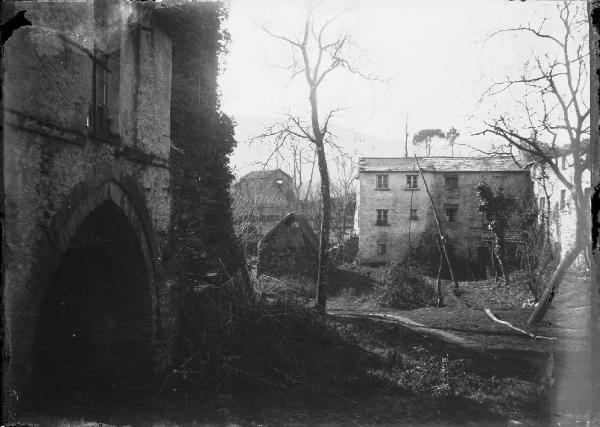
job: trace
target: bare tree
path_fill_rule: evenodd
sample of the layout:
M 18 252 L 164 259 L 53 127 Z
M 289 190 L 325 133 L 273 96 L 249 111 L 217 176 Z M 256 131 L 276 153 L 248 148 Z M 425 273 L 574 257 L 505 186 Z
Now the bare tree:
M 336 178 L 332 186 L 332 190 L 334 201 L 332 205 L 332 224 L 337 232 L 337 238 L 339 246 L 339 250 L 337 254 L 343 253 L 348 219 L 348 213 L 352 214 L 351 209 L 355 202 L 356 198 L 356 184 L 357 164 L 355 160 L 352 156 L 343 153 L 335 157 L 334 162 L 336 169 Z
M 293 202 L 292 188 L 285 192 L 271 191 L 263 191 L 265 190 L 257 187 L 257 182 L 250 182 L 240 181 L 231 186 L 232 207 L 234 222 L 234 230 L 243 247 L 245 247 L 247 242 L 260 237 L 283 216 L 287 213 L 289 208 Z
M 353 45 L 350 35 L 346 33 L 334 38 L 330 34 L 332 25 L 341 15 L 325 18 L 316 14 L 316 8 L 309 6 L 304 23 L 302 36 L 298 39 L 275 33 L 267 27 L 263 27 L 264 31 L 273 37 L 285 43 L 291 50 L 291 80 L 303 74 L 308 94 L 310 116 L 306 121 L 298 115 L 288 113 L 284 120 L 271 127 L 262 137 L 276 137 L 276 146 L 281 147 L 292 138 L 308 141 L 315 149 L 321 184 L 320 188 L 321 198 L 321 221 L 316 301 L 317 308 L 324 312 L 326 305 L 326 291 L 328 280 L 328 249 L 331 219 L 331 198 L 330 181 L 325 147 L 326 143 L 333 143 L 329 128 L 331 119 L 343 109 L 331 109 L 324 115 L 320 114 L 319 91 L 326 79 L 338 70 L 343 70 L 369 79 L 373 78 L 364 74 L 351 63 L 350 50 Z
M 562 34 L 554 34 L 545 30 L 546 18 L 537 26 L 522 26 L 500 30 L 492 35 L 518 32 L 547 42 L 554 51 L 535 57 L 526 63 L 520 76 L 494 83 L 484 95 L 491 96 L 509 92 L 513 93 L 515 98 L 511 112 L 503 113 L 485 122 L 485 129 L 478 134 L 493 134 L 503 139 L 507 145 L 531 156 L 537 164 L 551 171 L 570 193 L 576 213 L 576 225 L 575 242 L 562 258 L 529 318 L 529 323 L 536 323 L 542 320 L 567 270 L 585 247 L 588 221 L 587 207 L 582 180 L 583 172 L 589 169 L 589 110 L 587 89 L 589 48 L 587 40 L 587 15 L 584 3 L 563 1 L 556 8 Z M 566 152 L 573 156 L 573 176 L 567 176 L 559 166 L 558 157 Z M 566 144 L 556 144 L 564 139 Z

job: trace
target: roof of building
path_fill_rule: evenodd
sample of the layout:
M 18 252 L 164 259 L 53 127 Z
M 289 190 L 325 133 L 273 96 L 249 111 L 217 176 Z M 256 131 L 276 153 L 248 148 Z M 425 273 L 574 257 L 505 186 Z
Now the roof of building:
M 526 170 L 515 163 L 512 157 L 508 156 L 500 157 L 417 157 L 422 170 L 432 172 L 440 171 L 447 172 L 510 172 L 518 171 L 521 172 L 526 172 Z M 369 171 L 376 172 L 383 171 L 396 172 L 405 172 L 418 170 L 414 157 L 396 157 L 382 158 L 364 157 L 359 159 L 359 172 L 365 172 Z
M 277 224 L 259 241 L 258 246 L 260 249 L 266 241 L 280 230 L 289 226 L 292 222 L 296 222 L 303 233 L 307 238 L 312 247 L 317 251 L 319 250 L 319 238 L 311 228 L 305 215 L 292 212 L 288 214 Z
M 285 177 L 289 178 L 291 181 L 291 176 L 280 169 L 276 169 L 272 170 L 262 170 L 252 171 L 241 177 L 238 181 L 256 179 L 275 179 Z

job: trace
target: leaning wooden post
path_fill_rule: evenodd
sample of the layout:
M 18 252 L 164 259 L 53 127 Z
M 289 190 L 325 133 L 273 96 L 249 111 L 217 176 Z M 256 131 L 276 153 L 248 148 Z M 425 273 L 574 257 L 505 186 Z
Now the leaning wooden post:
M 438 299 L 437 304 L 438 309 L 440 305 L 443 305 L 442 284 L 441 279 L 441 275 L 443 263 L 444 256 L 443 253 L 443 249 L 441 248 L 441 244 L 438 240 L 438 247 L 440 255 L 439 258 L 439 264 L 437 278 L 437 295 Z
M 425 186 L 426 191 L 431 203 L 432 208 L 434 217 L 438 231 L 441 245 L 448 265 L 452 281 L 455 289 L 458 289 L 458 282 L 456 281 L 451 261 L 448 252 L 446 244 L 446 239 L 442 231 L 441 227 L 433 199 L 429 191 L 428 186 L 421 169 L 418 159 L 415 154 L 414 158 L 415 158 L 419 172 Z

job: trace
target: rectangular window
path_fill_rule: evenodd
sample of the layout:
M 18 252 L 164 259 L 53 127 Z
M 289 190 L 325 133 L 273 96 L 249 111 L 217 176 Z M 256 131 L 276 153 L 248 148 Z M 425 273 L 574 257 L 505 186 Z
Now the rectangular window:
M 449 189 L 454 189 L 458 188 L 458 176 L 446 176 L 445 179 L 445 187 Z
M 108 113 L 107 109 L 108 101 L 108 56 L 95 48 L 94 54 L 93 71 L 92 105 L 88 121 L 88 125 L 92 127 L 95 134 L 102 135 L 108 133 Z
M 385 255 L 387 251 L 387 244 L 385 243 L 378 243 L 377 246 L 377 254 L 380 255 Z
M 539 200 L 539 209 L 544 210 L 546 205 L 546 198 L 544 197 L 540 197 Z
M 561 167 L 564 171 L 565 169 L 566 171 L 567 167 L 566 155 L 563 155 L 561 159 Z
M 389 177 L 386 173 L 386 175 L 377 175 L 376 178 L 376 189 L 389 189 Z
M 409 219 L 414 220 L 418 219 L 417 214 L 417 209 L 410 209 Z
M 388 210 L 386 209 L 377 209 L 377 220 L 376 225 L 388 225 Z
M 410 189 L 414 189 L 418 188 L 418 175 L 408 175 L 406 176 L 407 180 L 406 183 L 406 187 Z
M 566 205 L 566 190 L 562 189 L 560 195 L 560 210 L 565 209 Z
M 458 205 L 446 205 L 446 221 L 449 222 L 457 222 Z

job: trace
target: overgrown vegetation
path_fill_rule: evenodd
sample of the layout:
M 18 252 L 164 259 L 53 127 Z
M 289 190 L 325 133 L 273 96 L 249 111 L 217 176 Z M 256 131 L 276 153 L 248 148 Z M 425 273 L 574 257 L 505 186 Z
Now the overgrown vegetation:
M 398 326 L 364 318 L 323 317 L 313 311 L 286 301 L 270 303 L 260 295 L 252 296 L 237 285 L 230 284 L 214 293 L 209 289 L 187 294 L 188 311 L 184 314 L 187 340 L 177 364 L 163 383 L 165 395 L 186 395 L 186 401 L 194 402 L 206 392 L 215 395 L 232 395 L 229 405 L 240 408 L 251 403 L 266 408 L 280 395 L 287 402 L 301 399 L 304 410 L 310 413 L 307 423 L 325 420 L 309 410 L 317 401 L 335 403 L 337 409 L 360 402 L 369 402 L 360 409 L 345 413 L 341 422 L 345 425 L 353 416 L 366 422 L 396 422 L 407 417 L 407 411 L 420 420 L 455 420 L 466 415 L 472 419 L 535 418 L 542 412 L 545 395 L 535 379 L 519 377 L 518 373 L 507 373 L 506 366 L 499 368 L 480 355 L 475 359 L 430 337 L 425 345 L 421 337 L 403 330 Z M 399 288 L 414 280 L 413 274 L 398 267 L 388 271 L 390 294 L 401 295 L 390 288 L 395 281 Z M 418 413 L 424 402 L 432 402 L 436 410 L 426 414 Z M 424 298 L 424 294 L 413 292 L 414 298 Z M 281 412 L 276 412 L 278 423 L 283 419 Z M 214 298 L 223 298 L 230 303 L 226 304 Z M 299 418 L 289 417 L 290 422 L 297 422 Z M 421 277 L 419 285 L 428 287 Z
M 404 265 L 398 263 L 390 267 L 382 267 L 371 273 L 365 272 L 363 273 L 374 278 L 374 284 L 371 291 L 362 298 L 362 302 L 370 306 L 385 308 L 410 309 L 424 307 L 433 302 L 436 297 L 435 284 L 433 280 L 411 268 L 408 268 Z
M 325 386 L 329 387 L 348 383 L 352 378 L 347 372 L 359 372 L 359 366 L 366 363 L 366 352 L 360 352 L 334 334 L 324 321 L 311 310 L 288 300 L 267 302 L 267 298 L 243 290 L 239 283 L 231 283 L 217 290 L 190 291 L 186 298 L 183 329 L 184 343 L 179 352 L 180 358 L 166 380 L 165 390 L 179 389 L 186 393 L 194 394 L 207 389 L 212 392 L 258 393 L 276 394 L 291 388 L 299 388 L 305 391 L 319 392 Z
M 529 291 L 534 302 L 537 302 L 545 285 L 551 278 L 553 271 L 557 268 L 560 252 L 558 246 L 552 241 L 546 227 L 548 226 L 545 221 L 541 224 L 533 223 L 528 227 L 526 241 L 517 249 L 521 259 L 522 275 L 522 280 Z
M 226 52 L 229 35 L 221 27 L 228 11 L 221 3 L 185 3 L 166 7 L 157 7 L 153 15 L 157 23 L 169 33 L 172 41 L 172 59 L 171 135 L 172 143 L 170 158 L 173 192 L 172 228 L 169 232 L 169 241 L 163 258 L 178 263 L 170 266 L 170 270 L 177 275 L 179 282 L 191 281 L 197 284 L 204 279 L 207 272 L 218 271 L 224 265 L 232 271 L 241 266 L 242 256 L 234 235 L 230 196 L 228 191 L 233 178 L 229 165 L 229 156 L 235 146 L 233 120 L 221 112 L 217 84 L 217 77 L 219 70 L 219 57 Z
M 509 286 L 509 276 L 505 265 L 506 245 L 506 237 L 508 230 L 511 216 L 516 212 L 517 206 L 516 198 L 512 195 L 505 192 L 503 188 L 499 187 L 492 189 L 488 184 L 481 182 L 476 185 L 476 192 L 480 202 L 478 209 L 486 221 L 489 229 L 493 234 L 494 237 L 492 245 L 493 255 L 492 259 L 496 259 L 498 263 L 506 285 Z

